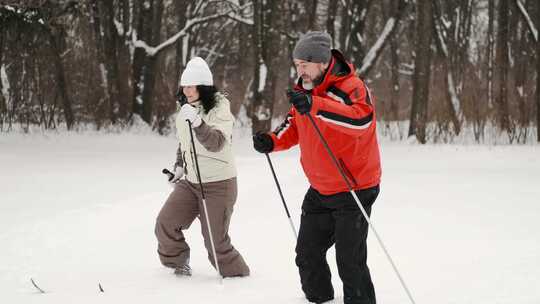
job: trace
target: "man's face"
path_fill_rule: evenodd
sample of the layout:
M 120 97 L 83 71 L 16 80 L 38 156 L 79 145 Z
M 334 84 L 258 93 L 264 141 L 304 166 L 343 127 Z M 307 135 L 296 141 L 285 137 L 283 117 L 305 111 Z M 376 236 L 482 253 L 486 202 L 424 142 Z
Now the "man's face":
M 294 59 L 293 61 L 296 68 L 297 73 L 298 77 L 301 77 L 304 85 L 313 85 L 315 80 L 321 77 L 328 66 L 328 63 L 315 63 L 302 60 L 298 59 Z

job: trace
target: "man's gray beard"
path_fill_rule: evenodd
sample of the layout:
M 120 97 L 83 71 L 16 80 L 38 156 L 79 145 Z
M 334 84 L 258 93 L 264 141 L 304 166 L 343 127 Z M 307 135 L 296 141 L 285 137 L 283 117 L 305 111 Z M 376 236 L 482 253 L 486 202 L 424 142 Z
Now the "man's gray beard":
M 319 86 L 324 80 L 325 74 L 326 76 L 325 70 L 321 71 L 320 75 L 314 79 L 312 83 L 313 85 L 313 87 Z
M 321 74 L 321 75 L 313 80 L 313 85 L 314 87 L 318 86 L 323 82 L 324 78 L 324 74 Z
M 323 82 L 325 73 L 323 73 L 317 77 L 311 82 L 307 82 L 303 81 L 302 86 L 303 88 L 307 90 L 311 90 L 315 87 L 319 85 Z

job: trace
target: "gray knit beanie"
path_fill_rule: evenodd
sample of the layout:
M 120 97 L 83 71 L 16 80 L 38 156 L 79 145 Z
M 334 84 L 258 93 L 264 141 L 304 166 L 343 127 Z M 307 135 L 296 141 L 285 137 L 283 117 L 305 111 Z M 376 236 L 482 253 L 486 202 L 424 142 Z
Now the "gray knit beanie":
M 310 31 L 301 37 L 297 43 L 293 51 L 293 58 L 303 60 L 310 62 L 319 63 L 328 63 L 331 58 L 331 44 L 332 40 L 330 35 L 328 33 L 319 31 Z

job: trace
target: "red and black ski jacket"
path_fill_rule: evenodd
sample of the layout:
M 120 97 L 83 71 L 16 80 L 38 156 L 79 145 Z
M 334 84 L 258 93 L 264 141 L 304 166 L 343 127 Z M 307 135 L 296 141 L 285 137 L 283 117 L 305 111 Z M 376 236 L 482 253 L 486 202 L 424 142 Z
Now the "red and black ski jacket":
M 311 114 L 341 166 L 354 190 L 370 188 L 379 184 L 381 175 L 380 157 L 376 132 L 376 125 L 374 100 L 368 88 L 362 80 L 355 75 L 353 64 L 347 63 L 340 51 L 332 50 L 332 59 L 322 82 L 311 90 L 312 98 Z M 292 107 L 282 124 L 271 134 L 274 144 L 274 151 L 285 150 L 299 143 L 301 154 L 301 164 L 311 186 L 322 194 L 327 195 L 348 191 L 347 185 L 330 157 L 308 117 L 299 113 Z M 302 79 L 300 78 L 295 90 L 305 90 L 302 86 Z

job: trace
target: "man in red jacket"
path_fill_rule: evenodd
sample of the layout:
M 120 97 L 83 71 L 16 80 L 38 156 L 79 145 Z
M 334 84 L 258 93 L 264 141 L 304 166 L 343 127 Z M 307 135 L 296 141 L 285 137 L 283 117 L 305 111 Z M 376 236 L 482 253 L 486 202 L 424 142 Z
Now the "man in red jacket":
M 293 52 L 294 62 L 299 79 L 294 91 L 289 96 L 292 107 L 284 121 L 273 133 L 257 133 L 254 137 L 254 148 L 261 153 L 267 153 L 284 150 L 298 144 L 301 152 L 301 164 L 310 184 L 302 205 L 301 223 L 296 248 L 296 263 L 298 267 L 303 291 L 310 302 L 321 303 L 334 299 L 334 291 L 331 282 L 331 275 L 326 258 L 326 251 L 335 244 L 337 265 L 343 288 L 345 304 L 376 304 L 375 293 L 367 263 L 367 245 L 368 225 L 350 191 L 347 184 L 352 186 L 367 214 L 371 214 L 371 208 L 378 195 L 381 172 L 379 151 L 376 133 L 376 123 L 373 97 L 364 82 L 355 75 L 354 67 L 336 50 L 331 50 L 331 36 L 322 32 L 308 32 L 298 42 Z M 344 179 L 327 151 L 306 112 L 311 115 L 346 176 L 348 184 Z

